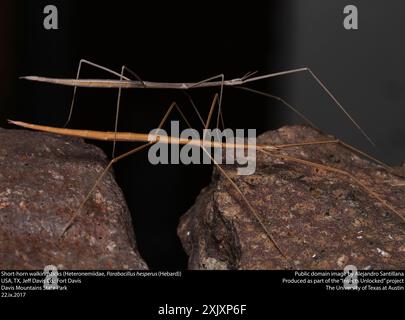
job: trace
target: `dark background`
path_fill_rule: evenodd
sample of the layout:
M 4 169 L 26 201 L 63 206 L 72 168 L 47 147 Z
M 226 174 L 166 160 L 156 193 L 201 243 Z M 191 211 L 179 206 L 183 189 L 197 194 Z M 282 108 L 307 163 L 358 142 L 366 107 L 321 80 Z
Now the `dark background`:
M 250 71 L 258 70 L 261 74 L 308 66 L 321 78 L 376 143 L 377 148 L 372 148 L 307 74 L 296 74 L 258 83 L 253 87 L 281 96 L 305 113 L 322 129 L 392 164 L 399 164 L 405 157 L 404 63 L 405 47 L 403 40 L 405 3 L 399 0 L 379 1 L 349 1 L 359 8 L 359 30 L 349 32 L 343 28 L 343 9 L 347 2 L 317 0 L 237 2 L 203 1 L 116 1 L 107 3 L 84 1 L 22 1 L 2 0 L 0 6 L 0 125 L 5 127 L 8 118 L 55 126 L 63 125 L 67 117 L 71 99 L 72 88 L 25 82 L 17 78 L 22 75 L 41 75 L 55 77 L 75 77 L 79 59 L 84 58 L 118 71 L 124 63 L 145 80 L 182 82 L 198 81 L 223 72 L 227 78 L 239 77 Z M 185 268 L 187 260 L 176 234 L 179 217 L 192 205 L 201 188 L 210 183 L 210 166 L 151 166 L 147 160 L 147 154 L 143 152 L 115 165 L 117 179 L 124 192 L 133 216 L 138 245 L 142 255 L 151 268 L 170 269 Z M 276 102 L 252 94 L 226 89 L 224 97 L 224 115 L 227 126 L 234 128 L 256 128 L 259 133 L 285 124 L 302 122 Z M 123 92 L 119 130 L 145 132 L 156 127 L 165 110 L 173 100 L 178 101 L 194 124 L 198 124 L 185 97 L 172 91 L 135 90 Z M 116 95 L 115 90 L 79 89 L 76 109 L 70 127 L 103 130 L 113 130 Z M 59 11 L 59 30 L 44 30 L 43 25 L 43 7 L 48 4 L 56 5 Z M 199 90 L 192 93 L 198 107 L 206 113 L 215 90 Z M 84 66 L 82 77 L 111 77 L 103 72 Z M 110 155 L 111 143 L 96 143 Z M 117 150 L 121 153 L 134 146 L 120 144 Z

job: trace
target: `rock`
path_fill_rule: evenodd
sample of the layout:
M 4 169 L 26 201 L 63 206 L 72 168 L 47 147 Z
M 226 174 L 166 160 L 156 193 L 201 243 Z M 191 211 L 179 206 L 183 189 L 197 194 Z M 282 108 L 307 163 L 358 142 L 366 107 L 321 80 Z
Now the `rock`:
M 61 239 L 60 235 L 63 229 L 81 203 L 85 196 L 108 163 L 105 155 L 100 149 L 79 139 L 21 130 L 0 129 L 0 269 L 43 269 L 47 265 L 54 265 L 61 269 L 146 269 L 147 267 L 137 251 L 130 214 L 121 191 L 117 185 L 111 172 L 106 175 L 71 227 Z
M 231 176 L 256 211 L 266 228 L 285 256 L 278 251 L 238 193 L 218 170 L 214 171 L 212 183 L 201 192 L 194 205 L 181 219 L 178 232 L 184 247 L 189 256 L 189 269 L 340 269 L 349 264 L 354 265 L 359 269 L 405 269 L 405 242 L 404 223 L 400 216 L 389 209 L 348 176 L 341 173 L 328 171 L 257 152 L 257 171 L 251 176 L 238 176 L 234 165 L 222 166 L 226 173 Z M 323 164 L 349 172 L 401 214 L 405 214 L 405 179 L 395 172 L 365 159 L 349 149 L 337 144 L 318 144 L 285 149 L 279 153 Z M 275 131 L 267 132 L 258 138 L 257 144 L 272 145 L 334 139 L 311 128 L 303 126 L 288 126 Z

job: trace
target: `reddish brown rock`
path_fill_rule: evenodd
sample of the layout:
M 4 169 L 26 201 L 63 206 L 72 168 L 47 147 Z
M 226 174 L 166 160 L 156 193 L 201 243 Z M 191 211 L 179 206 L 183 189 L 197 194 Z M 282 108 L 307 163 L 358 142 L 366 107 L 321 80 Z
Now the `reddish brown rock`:
M 216 169 L 211 185 L 203 190 L 190 210 L 182 217 L 178 230 L 183 245 L 189 256 L 189 269 L 342 269 L 350 263 L 360 269 L 405 269 L 405 224 L 399 215 L 390 210 L 347 175 L 297 163 L 258 152 L 256 173 L 250 176 L 237 176 L 235 166 L 222 166 L 227 174 L 231 176 L 254 208 L 267 229 L 286 257 L 281 255 L 235 189 L 230 184 Z M 405 215 L 405 179 L 396 171 L 387 169 L 363 158 L 343 146 L 334 144 L 294 147 L 280 152 L 282 154 L 304 159 L 347 171 L 378 195 L 400 214 Z M 258 144 L 272 145 L 332 139 L 309 127 L 291 126 L 263 134 L 258 140 Z
M 115 181 L 112 173 L 108 173 L 85 206 L 81 214 L 62 239 L 60 237 L 63 228 L 70 219 L 88 191 L 107 164 L 107 159 L 101 150 L 90 144 L 86 144 L 83 140 L 21 130 L 8 130 L 0 129 L 0 269 L 42 269 L 47 265 L 53 265 L 65 269 L 143 269 L 148 268 L 137 251 L 130 214 L 121 191 Z

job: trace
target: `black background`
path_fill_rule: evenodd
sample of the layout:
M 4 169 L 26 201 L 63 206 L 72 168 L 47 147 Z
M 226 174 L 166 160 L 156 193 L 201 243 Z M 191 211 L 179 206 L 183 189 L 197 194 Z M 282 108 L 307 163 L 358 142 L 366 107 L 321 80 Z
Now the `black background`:
M 405 47 L 402 40 L 405 4 L 400 1 L 350 1 L 359 7 L 359 31 L 346 31 L 342 25 L 345 1 L 263 1 L 251 2 L 198 1 L 124 1 L 104 2 L 82 1 L 23 1 L 1 0 L 0 9 L 0 125 L 6 127 L 6 118 L 22 120 L 61 127 L 67 118 L 72 89 L 21 81 L 18 76 L 31 74 L 58 77 L 75 77 L 78 62 L 82 57 L 118 71 L 124 63 L 147 81 L 198 81 L 223 72 L 227 78 L 239 77 L 250 71 L 258 70 L 261 74 L 308 66 L 326 83 L 377 144 L 377 148 L 371 147 L 307 74 L 299 74 L 257 83 L 254 87 L 283 97 L 303 111 L 322 129 L 392 164 L 398 164 L 405 158 L 404 137 L 404 83 L 403 79 Z M 211 168 L 207 166 L 150 166 L 145 152 L 124 160 L 115 166 L 117 179 L 124 192 L 132 214 L 140 252 L 151 268 L 170 269 L 185 268 L 187 260 L 176 234 L 179 217 L 192 205 L 201 188 L 209 183 Z M 224 115 L 227 126 L 234 128 L 255 128 L 260 132 L 278 127 L 282 124 L 301 122 L 275 102 L 247 93 L 236 92 L 229 88 L 224 95 Z M 119 130 L 126 131 L 147 132 L 156 126 L 169 104 L 175 99 L 191 116 L 190 108 L 184 96 L 168 91 L 137 91 L 124 91 Z M 70 127 L 104 130 L 113 130 L 116 95 L 114 90 L 79 89 L 77 103 Z M 59 11 L 59 30 L 48 31 L 43 28 L 43 7 L 48 4 L 55 4 Z M 192 94 L 199 108 L 206 113 L 215 90 L 200 90 Z M 83 77 L 111 77 L 103 72 L 84 66 Z M 111 154 L 111 144 L 98 143 L 107 153 Z M 120 144 L 119 154 L 132 147 Z M 190 118 L 197 125 L 196 118 Z
M 299 279 L 295 271 L 283 271 L 248 271 L 244 272 L 230 271 L 184 271 L 181 277 L 119 277 L 71 276 L 70 279 L 80 279 L 81 283 L 67 285 L 68 291 L 27 291 L 25 298 L 1 298 L 0 303 L 4 302 L 4 308 L 9 303 L 17 314 L 29 310 L 30 315 L 36 312 L 45 312 L 37 306 L 46 305 L 46 312 L 50 313 L 53 308 L 59 313 L 76 315 L 87 311 L 93 315 L 111 310 L 118 316 L 132 314 L 135 318 L 150 319 L 185 319 L 185 316 L 165 315 L 159 316 L 159 308 L 167 305 L 171 307 L 193 307 L 194 311 L 191 315 L 190 319 L 272 319 L 276 313 L 287 317 L 320 314 L 325 308 L 342 313 L 349 313 L 353 316 L 363 316 L 368 309 L 363 307 L 362 298 L 366 298 L 368 304 L 381 304 L 383 298 L 390 298 L 383 302 L 386 307 L 385 315 L 399 311 L 401 304 L 396 302 L 395 298 L 400 298 L 404 291 L 363 290 L 368 284 L 362 284 L 359 291 L 345 290 L 325 290 L 326 284 L 285 284 L 282 279 Z M 218 317 L 211 314 L 203 314 L 204 304 L 213 306 L 218 305 L 246 305 L 246 311 L 243 315 L 223 314 Z M 35 308 L 18 308 L 18 303 L 32 303 Z M 313 280 L 318 279 L 339 279 L 339 277 L 312 277 Z M 382 278 L 371 276 L 363 278 L 371 281 Z M 59 279 L 67 278 L 60 275 Z M 373 313 L 381 309 L 376 308 Z

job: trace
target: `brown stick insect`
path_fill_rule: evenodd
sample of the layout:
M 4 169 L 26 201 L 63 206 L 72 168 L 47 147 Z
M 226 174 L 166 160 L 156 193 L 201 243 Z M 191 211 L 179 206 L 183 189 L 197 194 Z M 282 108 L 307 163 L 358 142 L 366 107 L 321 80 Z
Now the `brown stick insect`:
M 62 236 L 68 231 L 88 200 L 112 165 L 120 160 L 147 148 L 156 143 L 179 144 L 187 144 L 195 142 L 174 137 L 162 137 L 157 135 L 151 140 L 150 135 L 143 133 L 117 132 L 122 89 L 156 89 L 181 90 L 187 95 L 193 108 L 202 124 L 203 128 L 210 128 L 214 111 L 217 107 L 216 128 L 224 124 L 221 105 L 224 87 L 231 87 L 262 95 L 277 100 L 299 115 L 309 124 L 314 125 L 304 115 L 282 98 L 244 86 L 248 84 L 261 80 L 304 72 L 310 75 L 371 144 L 374 144 L 371 139 L 347 111 L 326 86 L 310 69 L 306 67 L 273 73 L 254 77 L 255 72 L 248 73 L 242 77 L 228 80 L 221 74 L 198 82 L 186 83 L 181 82 L 177 83 L 143 81 L 138 75 L 125 66 L 122 67 L 120 73 L 86 60 L 81 60 L 79 64 L 76 79 L 51 78 L 35 76 L 21 77 L 25 79 L 34 81 L 74 87 L 72 100 L 68 118 L 64 128 L 50 127 L 9 120 L 10 123 L 26 128 L 52 133 L 113 142 L 113 148 L 112 159 L 87 194 L 62 231 Z M 97 88 L 113 88 L 118 89 L 114 132 L 109 132 L 71 129 L 66 128 L 71 119 L 78 87 Z M 251 145 L 247 143 L 226 143 L 210 142 L 208 146 L 241 149 L 255 148 L 258 152 L 290 162 L 304 165 L 339 174 L 354 183 L 387 209 L 404 221 L 405 219 L 402 213 L 387 202 L 378 194 L 349 172 L 333 167 L 283 154 L 279 151 L 287 148 L 320 144 L 338 144 L 387 168 L 387 165 L 352 146 L 337 139 L 328 140 L 279 145 Z M 198 140 L 197 144 L 210 158 L 220 173 L 228 180 L 230 184 L 240 196 L 248 211 L 250 211 L 268 238 L 273 244 L 281 255 L 287 260 L 287 257 L 254 208 L 238 186 L 215 159 L 209 154 L 206 148 L 201 146 L 207 146 L 206 141 Z M 202 116 L 188 92 L 192 89 L 218 87 L 220 92 L 215 94 L 206 120 L 204 121 Z M 108 79 L 80 79 L 80 72 L 83 63 L 105 71 L 120 78 L 116 80 Z M 117 141 L 136 142 L 143 142 L 143 144 L 119 156 L 115 157 L 115 145 Z M 163 127 L 173 110 L 177 110 L 190 128 L 191 126 L 178 104 L 173 102 L 164 115 L 158 126 L 159 129 Z M 125 71 L 131 74 L 134 79 L 124 76 Z

